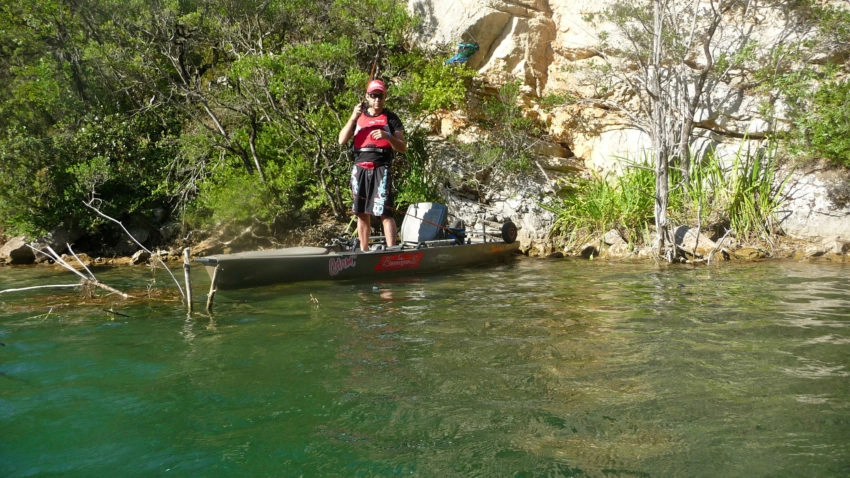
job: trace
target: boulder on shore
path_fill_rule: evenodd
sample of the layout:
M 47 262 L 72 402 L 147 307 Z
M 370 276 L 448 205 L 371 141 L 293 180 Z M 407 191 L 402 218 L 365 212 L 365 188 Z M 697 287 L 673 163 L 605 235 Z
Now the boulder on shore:
M 70 252 L 69 246 L 82 237 L 82 233 L 66 227 L 64 223 L 61 223 L 51 231 L 43 236 L 32 241 L 31 244 L 35 249 L 46 252 L 49 248 L 54 250 L 58 254 L 64 254 Z M 46 254 L 36 254 L 34 262 L 38 263 L 48 262 L 52 259 Z
M 35 261 L 35 255 L 34 253 L 27 244 L 26 238 L 23 236 L 19 236 L 13 238 L 0 247 L 0 262 L 12 265 L 33 264 Z
M 675 229 L 674 234 L 676 245 L 679 249 L 687 254 L 701 257 L 705 257 L 718 248 L 718 245 L 708 237 L 698 231 L 698 229 L 687 226 L 680 226 Z

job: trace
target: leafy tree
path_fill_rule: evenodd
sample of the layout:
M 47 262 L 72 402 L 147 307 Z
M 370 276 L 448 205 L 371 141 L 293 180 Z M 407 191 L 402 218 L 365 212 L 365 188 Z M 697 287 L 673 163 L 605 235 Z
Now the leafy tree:
M 850 167 L 850 81 L 845 80 L 825 83 L 819 87 L 811 100 L 811 108 L 809 113 L 801 116 L 796 122 L 811 154 L 817 157 L 826 159 L 835 165 Z
M 401 0 L 330 1 L 292 0 L 249 2 L 238 0 L 23 0 L 0 5 L 0 77 L 8 87 L 0 91 L 0 227 L 39 235 L 60 223 L 102 238 L 110 234 L 109 227 L 84 208 L 83 201 L 94 201 L 111 217 L 138 220 L 158 215 L 157 210 L 186 216 L 197 224 L 258 219 L 270 223 L 329 209 L 340 217 L 346 210 L 349 163 L 335 140 L 342 120 L 361 97 L 371 74 L 392 83 L 393 108 L 406 118 L 462 103 L 467 84 L 451 81 L 454 72 L 411 49 L 403 39 L 414 23 Z M 433 193 L 424 142 L 417 138 L 415 125 L 408 125 L 412 148 L 400 161 L 403 196 L 412 200 Z
M 605 73 L 611 87 L 625 90 L 636 106 L 612 103 L 600 95 L 596 102 L 621 111 L 651 137 L 655 174 L 655 198 L 656 246 L 661 254 L 670 240 L 668 218 L 668 201 L 671 185 L 671 167 L 679 169 L 680 184 L 673 187 L 691 187 L 690 176 L 692 165 L 690 146 L 698 126 L 699 112 L 712 110 L 710 93 L 729 82 L 731 70 L 750 72 L 752 67 L 784 50 L 790 38 L 796 39 L 805 38 L 817 26 L 805 18 L 813 3 L 806 0 L 791 3 L 769 0 L 756 3 L 733 0 L 710 0 L 706 2 L 681 2 L 673 0 L 655 0 L 645 3 L 615 2 L 602 17 L 616 26 L 616 35 L 605 39 L 600 48 L 600 55 L 607 60 Z M 759 16 L 770 17 L 770 26 L 779 29 L 763 45 L 754 42 L 754 26 L 759 24 Z M 811 43 L 797 42 L 810 51 L 816 50 Z
M 766 98 L 762 112 L 772 123 L 778 125 L 775 134 L 798 161 L 817 161 L 825 159 L 835 166 L 850 166 L 850 146 L 847 141 L 848 123 L 847 111 L 848 91 L 846 77 L 849 71 L 846 60 L 850 50 L 850 10 L 828 3 L 800 1 L 795 12 L 801 26 L 797 29 L 806 32 L 805 41 L 783 43 L 772 50 L 770 55 L 763 58 L 753 75 L 760 85 L 759 89 Z

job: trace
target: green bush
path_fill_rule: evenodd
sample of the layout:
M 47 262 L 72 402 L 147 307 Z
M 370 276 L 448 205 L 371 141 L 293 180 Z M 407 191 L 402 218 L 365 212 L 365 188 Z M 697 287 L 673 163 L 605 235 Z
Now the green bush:
M 469 80 L 475 74 L 474 70 L 452 65 L 446 65 L 438 61 L 429 61 L 425 58 L 408 56 L 409 61 L 417 68 L 411 72 L 410 79 L 401 83 L 391 94 L 395 97 L 403 97 L 410 113 L 418 115 L 444 109 L 451 109 L 461 107 L 464 103 L 466 98 Z
M 0 177 L 0 209 L 3 214 L 3 221 L 13 232 L 40 235 L 61 223 L 69 228 L 93 234 L 101 234 L 100 227 L 114 227 L 85 207 L 84 202 L 93 201 L 102 212 L 119 220 L 131 216 L 154 216 L 153 210 L 170 210 L 170 199 L 159 189 L 168 176 L 167 165 L 176 151 L 171 143 L 171 135 L 177 125 L 176 121 L 164 124 L 157 119 L 141 114 L 131 117 L 86 115 L 75 125 L 63 125 L 51 140 L 31 138 L 23 131 L 0 142 L 0 161 L 3 173 Z
M 727 212 L 733 230 L 739 238 L 748 238 L 755 235 L 771 235 L 775 232 L 774 215 L 781 205 L 783 197 L 783 193 L 788 177 L 778 181 L 776 161 L 773 153 L 776 149 L 772 148 L 767 151 L 745 156 L 738 154 L 730 172 L 727 176 L 728 201 L 722 205 Z
M 425 135 L 420 131 L 415 131 L 406 136 L 408 145 L 406 153 L 394 162 L 394 179 L 396 190 L 396 207 L 402 211 L 406 211 L 406 206 L 413 203 L 438 201 L 439 197 L 437 184 L 440 173 L 431 169 L 426 147 L 427 145 Z
M 672 210 L 670 215 L 675 221 L 685 224 L 698 224 L 718 237 L 730 229 L 739 239 L 752 239 L 762 235 L 775 233 L 774 215 L 783 202 L 786 178 L 778 178 L 776 147 L 775 143 L 764 149 L 749 155 L 740 150 L 732 160 L 731 164 L 725 165 L 712 151 L 691 169 L 690 183 L 674 195 L 680 197 L 682 207 Z
M 478 119 L 489 132 L 488 141 L 479 141 L 463 147 L 473 158 L 475 164 L 483 168 L 491 167 L 498 170 L 514 173 L 528 173 L 534 168 L 532 149 L 537 139 L 542 133 L 542 128 L 534 120 L 524 117 L 519 102 L 521 82 L 513 81 L 503 85 L 495 96 L 485 99 L 483 107 L 483 115 Z
M 832 165 L 850 167 L 850 81 L 845 80 L 826 83 L 818 88 L 811 100 L 811 112 L 798 118 L 797 125 L 801 131 L 807 148 L 810 154 L 818 158 L 827 159 Z
M 201 183 L 197 199 L 189 213 L 189 224 L 195 226 L 206 226 L 219 224 L 248 222 L 253 219 L 265 222 L 271 222 L 278 211 L 274 206 L 276 199 L 269 188 L 258 180 L 257 176 L 236 168 L 229 168 L 216 175 L 214 179 L 209 179 Z
M 58 200 L 54 176 L 56 156 L 53 143 L 31 135 L 23 128 L 10 128 L 6 133 L 6 138 L 0 142 L 0 222 L 7 233 L 37 236 L 46 232 L 58 222 L 51 210 Z

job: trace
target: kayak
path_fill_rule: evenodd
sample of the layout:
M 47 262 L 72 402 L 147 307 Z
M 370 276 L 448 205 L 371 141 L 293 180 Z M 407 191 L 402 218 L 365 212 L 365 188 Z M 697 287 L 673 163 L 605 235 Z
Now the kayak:
M 466 231 L 461 224 L 446 226 L 447 209 L 444 205 L 436 203 L 419 203 L 410 205 L 402 223 L 400 244 L 390 247 L 381 243 L 382 237 L 370 238 L 370 250 L 361 251 L 355 240 L 339 239 L 323 246 L 311 247 L 296 247 L 213 255 L 194 259 L 204 266 L 212 280 L 211 291 L 244 288 L 292 282 L 322 280 L 342 280 L 363 278 L 376 279 L 403 274 L 427 273 L 508 260 L 519 251 L 516 226 L 509 220 L 497 231 Z

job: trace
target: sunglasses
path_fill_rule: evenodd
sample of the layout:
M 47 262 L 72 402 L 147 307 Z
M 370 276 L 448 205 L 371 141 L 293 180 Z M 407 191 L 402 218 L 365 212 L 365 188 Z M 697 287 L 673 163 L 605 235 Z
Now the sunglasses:
M 369 98 L 376 99 L 380 99 L 384 98 L 384 94 L 380 93 L 369 93 L 368 96 Z

